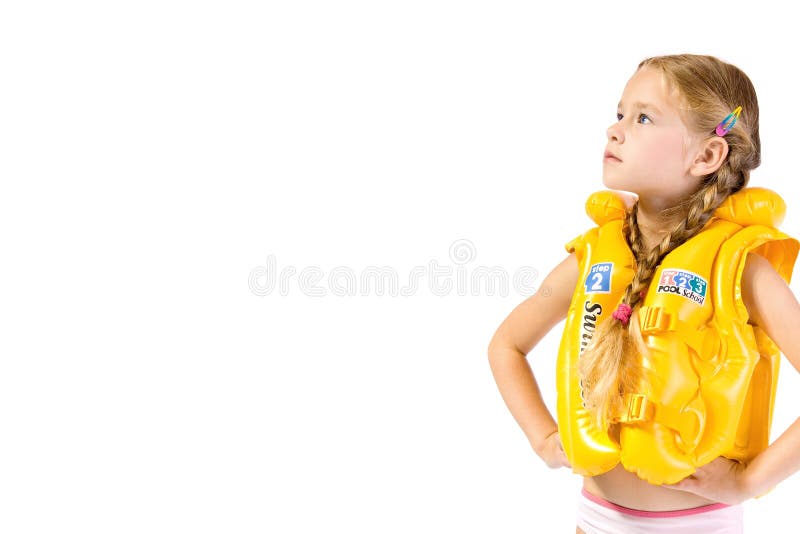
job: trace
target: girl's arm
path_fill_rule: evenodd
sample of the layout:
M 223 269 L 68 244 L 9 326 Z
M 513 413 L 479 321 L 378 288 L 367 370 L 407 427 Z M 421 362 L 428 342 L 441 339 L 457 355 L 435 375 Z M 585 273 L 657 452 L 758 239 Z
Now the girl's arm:
M 557 431 L 557 424 L 542 399 L 538 386 L 526 357 L 533 348 L 556 324 L 565 319 L 578 280 L 578 260 L 571 254 L 546 276 L 536 294 L 519 304 L 499 326 L 488 347 L 489 362 L 495 380 L 506 405 L 525 434 L 534 450 L 539 454 L 546 437 Z
M 786 283 L 774 269 L 768 260 L 756 254 L 749 254 L 743 274 L 742 291 L 742 298 L 750 316 L 750 322 L 759 325 L 776 344 L 795 369 L 800 373 L 800 304 Z M 744 471 L 742 481 L 744 492 L 750 496 L 759 496 L 800 469 L 800 419 L 797 419 L 783 434 L 749 463 Z

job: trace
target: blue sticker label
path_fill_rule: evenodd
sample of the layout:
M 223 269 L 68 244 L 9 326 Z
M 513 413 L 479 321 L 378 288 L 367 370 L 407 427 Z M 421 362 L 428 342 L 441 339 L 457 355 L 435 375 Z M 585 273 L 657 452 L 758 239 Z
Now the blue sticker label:
M 613 268 L 613 263 L 609 262 L 592 265 L 585 281 L 585 293 L 610 293 L 611 289 L 611 275 Z
M 664 269 L 661 273 L 658 284 L 657 293 L 670 293 L 682 296 L 702 306 L 706 298 L 708 284 L 706 280 L 699 275 L 690 271 L 675 269 Z

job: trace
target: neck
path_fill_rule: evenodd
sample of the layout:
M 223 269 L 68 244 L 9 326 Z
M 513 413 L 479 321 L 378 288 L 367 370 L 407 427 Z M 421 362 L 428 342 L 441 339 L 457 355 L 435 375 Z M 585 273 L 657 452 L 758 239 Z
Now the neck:
M 637 209 L 637 223 L 645 245 L 648 250 L 655 248 L 671 231 L 685 215 L 680 213 L 673 214 L 669 215 L 662 212 L 668 206 L 657 205 L 643 201 L 640 197 Z

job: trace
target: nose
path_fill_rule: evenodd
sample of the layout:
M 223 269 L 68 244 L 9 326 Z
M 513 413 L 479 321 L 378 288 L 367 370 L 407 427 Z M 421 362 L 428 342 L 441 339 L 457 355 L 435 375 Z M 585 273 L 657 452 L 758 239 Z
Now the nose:
M 609 141 L 613 141 L 620 142 L 624 141 L 624 137 L 623 130 L 619 120 L 608 127 L 607 132 L 607 137 Z

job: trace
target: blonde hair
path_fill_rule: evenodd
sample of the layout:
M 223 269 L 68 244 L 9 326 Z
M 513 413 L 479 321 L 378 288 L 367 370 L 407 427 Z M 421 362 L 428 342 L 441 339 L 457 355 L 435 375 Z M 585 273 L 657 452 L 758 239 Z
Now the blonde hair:
M 640 393 L 642 380 L 648 379 L 643 360 L 646 350 L 638 325 L 638 308 L 658 266 L 668 253 L 698 233 L 711 217 L 715 209 L 729 196 L 747 185 L 751 171 L 760 165 L 759 112 L 755 90 L 748 76 L 737 67 L 712 56 L 682 54 L 647 58 L 638 65 L 637 70 L 646 67 L 659 70 L 662 74 L 663 87 L 680 101 L 680 113 L 686 127 L 696 135 L 711 137 L 718 123 L 739 105 L 743 107 L 735 126 L 724 136 L 730 148 L 726 159 L 716 171 L 704 177 L 698 189 L 678 204 L 662 211 L 660 215 L 672 221 L 680 213 L 679 221 L 655 248 L 647 250 L 637 223 L 638 200 L 630 209 L 623 224 L 623 232 L 636 260 L 635 273 L 630 284 L 626 287 L 622 301 L 633 309 L 627 326 L 610 316 L 598 325 L 591 341 L 580 357 L 578 368 L 584 403 L 599 428 L 607 430 L 615 417 L 622 412 L 624 396 L 628 393 Z

